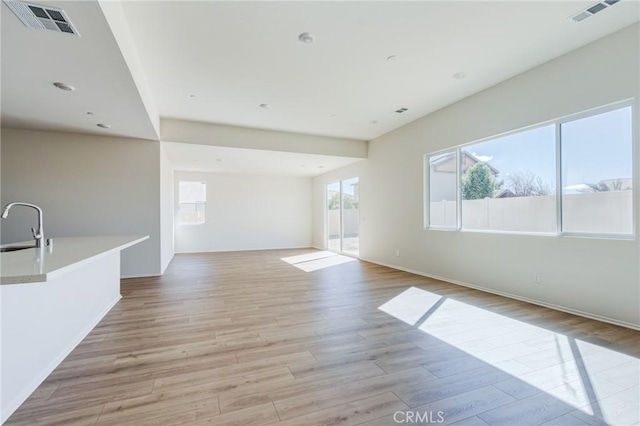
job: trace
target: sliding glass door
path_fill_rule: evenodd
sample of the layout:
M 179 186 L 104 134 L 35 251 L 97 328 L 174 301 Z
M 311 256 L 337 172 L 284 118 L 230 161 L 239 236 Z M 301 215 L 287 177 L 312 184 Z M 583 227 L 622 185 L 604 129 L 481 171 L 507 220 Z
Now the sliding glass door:
M 340 181 L 327 185 L 327 248 L 330 250 L 340 252 L 341 250 L 341 207 L 340 196 L 341 192 L 340 185 Z
M 327 185 L 327 249 L 355 256 L 359 256 L 359 177 L 339 181 Z

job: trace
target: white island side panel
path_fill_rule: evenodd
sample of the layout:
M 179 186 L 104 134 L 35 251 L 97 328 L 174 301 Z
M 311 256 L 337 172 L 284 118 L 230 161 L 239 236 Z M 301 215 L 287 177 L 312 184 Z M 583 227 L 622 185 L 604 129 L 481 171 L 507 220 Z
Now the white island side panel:
M 42 283 L 0 285 L 1 325 L 1 342 L 0 379 L 1 387 L 0 400 L 1 422 L 5 421 L 29 396 L 82 340 L 117 302 L 120 298 L 120 250 L 98 256 L 88 263 L 84 263 L 61 275 Z

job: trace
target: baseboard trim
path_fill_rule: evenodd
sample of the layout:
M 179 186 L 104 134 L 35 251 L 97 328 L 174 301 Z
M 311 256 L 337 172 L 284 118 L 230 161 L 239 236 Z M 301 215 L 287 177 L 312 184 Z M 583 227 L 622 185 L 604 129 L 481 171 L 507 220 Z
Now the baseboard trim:
M 123 297 L 119 294 L 117 298 L 110 303 L 88 326 L 84 328 L 72 342 L 27 386 L 25 390 L 15 397 L 7 405 L 1 414 L 0 424 L 4 423 L 27 399 L 54 370 L 93 329 L 116 304 Z
M 122 275 L 121 274 L 120 279 L 127 279 L 144 278 L 159 277 L 163 275 L 161 274 L 130 274 L 128 275 Z
M 418 275 L 477 290 L 540 306 L 575 315 L 635 330 L 640 331 L 640 325 L 623 321 L 608 317 L 597 315 L 582 311 L 546 302 L 488 288 L 481 286 L 418 271 L 368 259 L 361 258 L 360 260 L 370 263 Z

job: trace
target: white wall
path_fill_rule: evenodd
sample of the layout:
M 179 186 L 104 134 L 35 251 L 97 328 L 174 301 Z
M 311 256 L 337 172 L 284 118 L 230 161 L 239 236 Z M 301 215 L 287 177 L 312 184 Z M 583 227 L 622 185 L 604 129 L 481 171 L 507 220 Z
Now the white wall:
M 174 119 L 164 118 L 161 121 L 161 132 L 163 141 L 242 148 L 338 156 L 344 157 L 367 158 L 367 142 L 359 140 L 276 131 L 198 122 Z
M 175 252 L 174 235 L 174 184 L 173 179 L 174 171 L 170 160 L 165 150 L 161 144 L 160 155 L 160 217 L 161 227 L 160 231 L 161 237 L 161 274 L 165 271 L 173 257 Z
M 513 296 L 640 328 L 640 244 L 638 240 L 616 240 L 471 232 L 423 230 L 423 155 L 432 152 L 630 98 L 635 98 L 635 161 L 639 165 L 638 132 L 638 112 L 640 92 L 640 25 L 637 24 L 556 59 L 371 141 L 368 161 L 314 179 L 314 245 L 322 247 L 324 243 L 323 218 L 324 194 L 323 185 L 335 179 L 356 174 L 360 176 L 361 241 L 360 256 L 365 259 Z M 639 191 L 637 184 L 634 190 L 634 204 L 638 206 Z M 541 283 L 533 283 L 533 273 L 541 275 Z M 639 229 L 639 212 L 636 208 L 635 227 Z M 634 177 L 639 183 L 637 166 Z M 396 250 L 400 250 L 401 256 L 396 258 Z
M 152 97 L 150 88 L 147 82 L 139 55 L 131 34 L 130 28 L 125 16 L 121 3 L 107 0 L 99 0 L 98 3 L 108 24 L 110 30 L 119 48 L 119 52 L 125 61 L 134 83 L 148 116 L 156 137 L 159 139 L 160 133 L 160 118 Z
M 161 274 L 160 240 L 160 144 L 154 141 L 64 133 L 34 131 L 2 128 L 1 162 L 2 205 L 15 201 L 31 202 L 43 208 L 45 237 L 97 236 L 102 235 L 149 235 L 150 239 L 122 253 L 122 276 L 152 276 Z M 32 240 L 30 229 L 36 222 L 36 212 L 17 206 L 2 223 L 1 243 Z
M 177 191 L 178 181 L 189 180 L 207 182 L 206 223 L 201 225 L 181 225 L 176 222 L 176 252 L 198 252 L 309 247 L 311 243 L 311 178 L 263 176 L 185 172 L 175 172 L 175 199 L 177 204 L 178 196 Z

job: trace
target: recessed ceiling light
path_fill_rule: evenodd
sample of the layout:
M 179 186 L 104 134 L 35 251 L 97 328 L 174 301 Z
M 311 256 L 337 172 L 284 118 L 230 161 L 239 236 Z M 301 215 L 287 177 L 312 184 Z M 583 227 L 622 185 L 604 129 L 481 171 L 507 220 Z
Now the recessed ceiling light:
M 325 167 L 326 166 L 318 166 L 319 169 L 321 169 Z
M 370 123 L 372 124 L 376 124 L 379 122 L 376 120 L 370 120 Z
M 306 33 L 303 33 L 298 36 L 298 40 L 303 43 L 308 44 L 313 43 L 315 39 L 314 35 L 310 34 L 312 33 L 304 32 Z
M 87 115 L 94 115 L 94 113 L 90 111 L 86 112 Z
M 100 123 L 96 125 L 98 126 L 98 127 L 106 129 L 110 129 L 111 127 L 112 126 L 108 124 L 104 124 Z
M 61 82 L 54 82 L 53 85 L 58 88 L 65 91 L 71 91 L 75 90 L 75 87 Z
M 386 61 L 391 62 L 397 61 L 399 59 L 397 55 L 391 55 L 386 58 Z
M 270 106 L 272 105 L 268 104 L 263 103 L 263 104 L 258 105 L 261 106 L 259 107 L 265 109 L 269 109 L 272 107 Z
M 193 98 L 197 97 L 195 96 L 197 95 L 192 94 L 188 97 Z
M 456 79 L 462 79 L 466 77 L 466 73 L 462 71 L 460 72 L 456 72 L 458 73 L 453 74 L 453 78 Z

